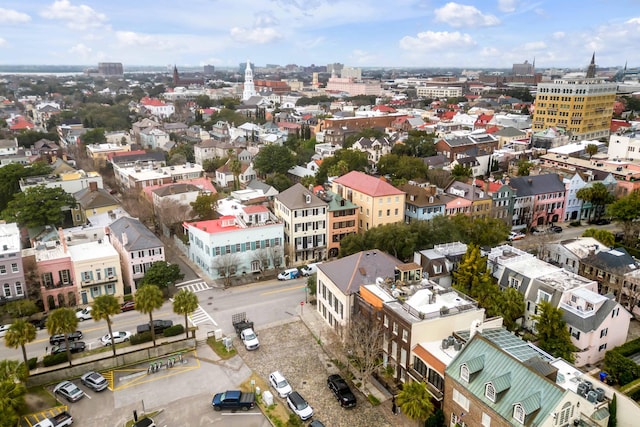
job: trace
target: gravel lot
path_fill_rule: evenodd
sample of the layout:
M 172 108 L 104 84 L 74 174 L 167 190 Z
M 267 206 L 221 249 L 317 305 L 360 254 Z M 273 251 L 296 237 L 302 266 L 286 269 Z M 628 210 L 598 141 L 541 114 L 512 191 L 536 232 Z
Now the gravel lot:
M 358 401 L 356 408 L 350 409 L 342 409 L 332 393 L 326 386 L 327 375 L 340 372 L 313 337 L 305 325 L 300 320 L 282 325 L 259 331 L 260 349 L 251 353 L 240 347 L 239 353 L 250 368 L 266 380 L 271 372 L 279 369 L 288 380 L 294 390 L 299 392 L 309 403 L 314 410 L 314 419 L 320 420 L 328 427 L 392 426 L 381 407 L 373 407 L 362 393 L 352 387 Z M 274 395 L 277 401 L 286 406 L 286 402 Z

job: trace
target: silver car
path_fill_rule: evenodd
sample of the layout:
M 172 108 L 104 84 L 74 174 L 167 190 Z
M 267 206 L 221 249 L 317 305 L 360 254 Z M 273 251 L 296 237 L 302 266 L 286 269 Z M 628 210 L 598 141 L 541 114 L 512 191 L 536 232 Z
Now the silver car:
M 90 371 L 81 376 L 81 380 L 82 384 L 93 390 L 97 392 L 104 390 L 108 387 L 108 381 L 99 373 L 94 371 Z

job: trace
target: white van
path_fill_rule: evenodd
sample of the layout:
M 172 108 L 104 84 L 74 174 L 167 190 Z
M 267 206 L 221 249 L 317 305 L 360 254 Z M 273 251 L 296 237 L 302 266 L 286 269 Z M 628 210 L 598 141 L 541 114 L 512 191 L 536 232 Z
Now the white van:
M 304 276 L 309 276 L 313 274 L 317 273 L 317 266 L 321 264 L 321 262 L 317 262 L 319 263 L 312 263 L 305 266 L 301 268 L 301 274 Z
M 291 269 L 287 269 L 277 275 L 278 280 L 287 280 L 294 279 L 298 277 L 299 277 L 299 270 L 296 268 L 289 268 Z

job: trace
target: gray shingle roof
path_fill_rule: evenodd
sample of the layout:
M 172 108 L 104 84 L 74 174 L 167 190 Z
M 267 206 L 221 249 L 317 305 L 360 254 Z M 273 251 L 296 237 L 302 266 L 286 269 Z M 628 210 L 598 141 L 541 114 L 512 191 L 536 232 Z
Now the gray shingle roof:
M 164 247 L 164 245 L 161 240 L 157 237 L 143 224 L 138 219 L 127 217 L 121 217 L 109 226 L 111 233 L 115 239 L 122 241 L 123 232 L 127 237 L 127 244 L 123 246 L 128 252 L 140 250 Z
M 555 192 L 565 192 L 565 187 L 561 177 L 557 174 L 548 174 L 510 178 L 509 186 L 516 190 L 517 197 L 530 196 Z
M 308 208 L 327 206 L 327 203 L 323 201 L 312 192 L 299 183 L 298 183 L 277 195 L 276 198 L 278 200 L 290 210 Z M 310 195 L 310 203 L 306 203 L 306 197 Z
M 584 317 L 567 310 L 563 310 L 563 318 L 567 324 L 567 325 L 577 329 L 583 332 L 589 332 L 597 330 L 603 322 L 617 305 L 613 295 L 606 295 L 609 299 L 603 303 L 594 315 L 586 317 Z

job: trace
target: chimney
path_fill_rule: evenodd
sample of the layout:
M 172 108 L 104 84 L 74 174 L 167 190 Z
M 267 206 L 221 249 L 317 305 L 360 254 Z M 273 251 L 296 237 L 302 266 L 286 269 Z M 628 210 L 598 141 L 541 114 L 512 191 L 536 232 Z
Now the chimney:
M 59 227 L 58 230 L 59 241 L 60 241 L 63 248 L 64 253 L 67 253 L 67 245 L 66 240 L 62 227 Z
M 94 192 L 98 190 L 97 182 L 91 181 L 93 182 L 89 182 L 89 190 L 92 192 Z
M 122 246 L 126 246 L 128 243 L 128 238 L 126 233 L 124 231 L 122 234 L 121 243 L 122 241 Z

